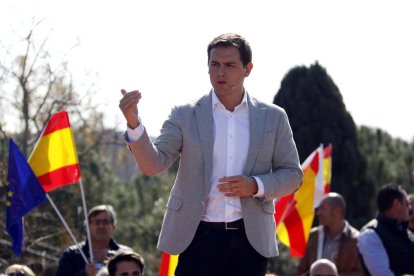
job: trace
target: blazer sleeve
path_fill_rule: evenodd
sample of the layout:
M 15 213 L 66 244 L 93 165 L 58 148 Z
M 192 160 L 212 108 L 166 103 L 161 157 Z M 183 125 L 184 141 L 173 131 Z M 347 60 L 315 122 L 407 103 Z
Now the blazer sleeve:
M 169 117 L 164 123 L 162 127 L 160 136 L 157 137 L 153 144 L 146 131 L 144 133 L 136 142 L 128 142 L 128 146 L 141 172 L 149 176 L 153 176 L 166 170 L 177 158 L 181 152 L 182 144 L 182 136 L 179 115 L 180 111 L 179 108 L 174 108 Z
M 282 109 L 273 110 L 266 120 L 271 120 L 275 126 L 270 133 L 264 132 L 265 136 L 271 134 L 273 141 L 269 140 L 268 143 L 273 145 L 273 151 L 271 157 L 271 168 L 269 173 L 257 175 L 262 181 L 264 185 L 264 195 L 267 201 L 275 198 L 290 194 L 296 191 L 300 187 L 303 175 L 299 160 L 297 149 L 293 138 L 293 134 L 290 126 L 286 112 Z

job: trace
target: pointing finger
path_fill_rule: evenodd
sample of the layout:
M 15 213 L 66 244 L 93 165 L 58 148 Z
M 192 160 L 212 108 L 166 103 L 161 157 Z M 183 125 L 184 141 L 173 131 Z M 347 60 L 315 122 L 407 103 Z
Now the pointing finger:
M 121 88 L 121 92 L 124 97 L 127 93 L 126 90 L 122 89 Z

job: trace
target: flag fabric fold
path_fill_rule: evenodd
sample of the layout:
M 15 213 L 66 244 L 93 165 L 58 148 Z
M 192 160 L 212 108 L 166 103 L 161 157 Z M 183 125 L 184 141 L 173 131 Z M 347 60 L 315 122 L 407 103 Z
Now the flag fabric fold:
M 35 175 L 24 157 L 12 139 L 10 139 L 9 142 L 8 173 L 6 187 L 7 191 L 6 214 L 6 229 L 12 239 L 12 247 L 16 255 L 20 255 L 22 253 L 24 240 L 23 217 L 33 209 L 42 203 L 46 201 L 46 194 L 39 181 Z
M 282 197 L 275 202 L 275 219 L 277 226 L 277 236 L 282 243 L 289 247 L 291 256 L 296 257 L 303 257 L 306 248 L 307 242 L 315 213 L 314 209 L 318 207 L 320 202 L 324 195 L 330 191 L 331 168 L 331 163 L 332 145 L 327 146 L 325 150 L 321 144 L 303 163 L 302 167 L 304 175 L 301 187 L 293 194 Z
M 68 115 L 66 111 L 62 111 L 52 115 L 35 146 L 34 150 L 29 158 L 29 163 L 44 189 L 47 192 L 51 191 L 62 186 L 72 184 L 80 180 L 80 168 L 73 136 Z

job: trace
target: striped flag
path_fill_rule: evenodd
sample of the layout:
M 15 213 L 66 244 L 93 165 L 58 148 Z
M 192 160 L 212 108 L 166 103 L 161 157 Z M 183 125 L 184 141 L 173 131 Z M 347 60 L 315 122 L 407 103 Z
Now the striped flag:
M 322 197 L 330 191 L 331 169 L 332 144 L 325 148 L 325 150 L 322 145 L 317 149 L 306 159 L 302 165 L 304 176 L 301 187 L 293 194 L 282 197 L 275 203 L 275 218 L 277 225 L 277 236 L 282 243 L 289 247 L 291 256 L 296 257 L 303 257 L 306 248 L 307 242 L 315 213 L 315 208 L 318 207 Z
M 161 262 L 160 267 L 159 276 L 174 276 L 175 269 L 176 269 L 178 261 L 178 256 L 180 255 L 169 255 L 168 253 L 162 252 Z
M 80 180 L 80 168 L 73 136 L 68 115 L 66 111 L 62 111 L 52 115 L 41 135 L 28 161 L 35 174 L 38 178 L 46 192 L 51 191 L 62 186 L 72 184 Z

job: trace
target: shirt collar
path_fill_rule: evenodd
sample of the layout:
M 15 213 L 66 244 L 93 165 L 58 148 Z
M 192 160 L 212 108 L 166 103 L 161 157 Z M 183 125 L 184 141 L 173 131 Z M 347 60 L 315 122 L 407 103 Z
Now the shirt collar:
M 219 99 L 216 94 L 213 88 L 212 93 L 212 106 L 213 110 L 218 106 L 222 106 L 224 109 L 224 106 Z M 241 103 L 238 106 L 237 105 L 235 110 L 237 110 L 240 106 L 245 105 L 248 109 L 247 93 L 245 89 L 244 91 L 243 98 Z

